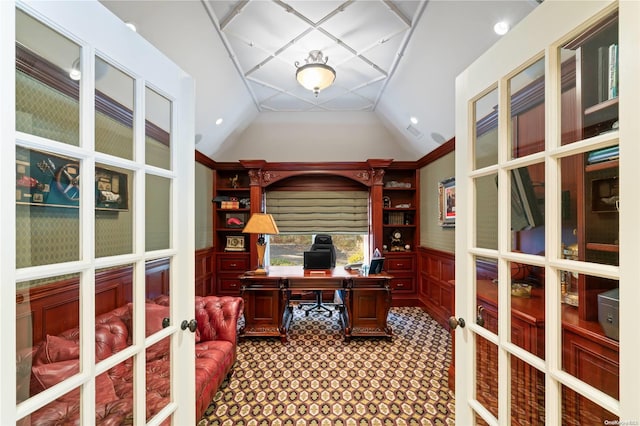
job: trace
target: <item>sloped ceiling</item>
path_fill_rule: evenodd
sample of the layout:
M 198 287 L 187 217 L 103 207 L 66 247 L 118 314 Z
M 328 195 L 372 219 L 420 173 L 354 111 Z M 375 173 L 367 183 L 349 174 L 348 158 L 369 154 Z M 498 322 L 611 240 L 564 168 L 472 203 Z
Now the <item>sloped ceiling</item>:
M 122 1 L 102 0 L 103 4 L 125 22 L 134 23 L 139 33 L 195 78 L 197 91 L 196 110 L 196 149 L 216 160 L 235 160 L 255 154 L 256 134 L 268 135 L 260 145 L 263 151 L 258 158 L 265 158 L 271 153 L 281 159 L 291 130 L 295 127 L 297 139 L 313 117 L 325 128 L 355 125 L 371 126 L 371 120 L 378 121 L 395 159 L 418 159 L 454 136 L 454 78 L 500 37 L 493 32 L 493 25 L 502 19 L 513 26 L 537 6 L 534 0 L 502 1 L 445 1 L 337 0 L 167 1 Z M 317 96 L 300 86 L 295 79 L 296 63 L 303 65 L 309 51 L 321 49 L 336 72 L 336 82 Z M 352 131 L 344 141 L 333 136 L 336 144 L 351 144 L 352 155 L 365 155 L 351 160 L 367 159 L 369 132 Z M 317 161 L 317 154 L 303 148 L 293 161 Z M 318 135 L 319 125 L 308 124 L 309 134 Z M 269 140 L 277 144 L 277 148 L 268 146 Z M 410 117 L 416 117 L 418 123 L 410 123 Z

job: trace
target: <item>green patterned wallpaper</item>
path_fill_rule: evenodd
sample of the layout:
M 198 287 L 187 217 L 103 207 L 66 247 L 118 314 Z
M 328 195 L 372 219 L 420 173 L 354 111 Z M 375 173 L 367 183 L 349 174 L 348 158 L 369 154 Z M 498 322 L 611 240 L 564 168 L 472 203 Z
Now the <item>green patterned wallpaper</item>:
M 17 70 L 16 75 L 16 130 L 73 145 L 79 147 L 79 101 L 54 90 L 37 80 Z
M 79 223 L 79 210 L 75 208 L 61 208 L 45 206 L 32 206 L 18 205 L 16 213 L 16 267 L 21 268 L 70 261 L 79 259 L 80 228 Z M 79 144 L 79 123 L 78 100 L 69 97 L 20 72 L 16 72 L 16 130 L 75 145 Z M 96 211 L 96 256 L 100 257 L 130 253 L 133 245 L 133 215 L 130 211 Z M 99 112 L 96 117 L 96 149 L 125 158 L 132 158 L 132 132 L 130 128 Z M 147 144 L 153 144 L 156 152 L 165 150 L 164 156 L 168 157 L 168 147 L 147 137 Z M 133 173 L 128 173 L 128 194 L 133 195 Z

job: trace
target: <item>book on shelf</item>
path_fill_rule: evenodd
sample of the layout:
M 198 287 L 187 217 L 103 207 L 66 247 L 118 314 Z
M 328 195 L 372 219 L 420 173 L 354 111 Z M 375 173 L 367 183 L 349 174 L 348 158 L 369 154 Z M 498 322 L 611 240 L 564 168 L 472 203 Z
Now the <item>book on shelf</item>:
M 608 88 L 609 71 L 608 67 L 609 61 L 608 57 L 609 55 L 609 50 L 607 46 L 603 46 L 598 47 L 597 60 L 597 87 L 598 103 L 603 102 L 609 99 Z
M 587 154 L 587 160 L 588 164 L 593 164 L 616 159 L 619 158 L 619 149 L 618 145 L 609 147 L 592 151 Z
M 404 213 L 402 212 L 389 212 L 388 219 L 388 224 L 393 225 L 399 225 L 404 224 Z
M 609 46 L 608 51 L 608 99 L 612 99 L 618 97 L 618 45 L 614 43 Z

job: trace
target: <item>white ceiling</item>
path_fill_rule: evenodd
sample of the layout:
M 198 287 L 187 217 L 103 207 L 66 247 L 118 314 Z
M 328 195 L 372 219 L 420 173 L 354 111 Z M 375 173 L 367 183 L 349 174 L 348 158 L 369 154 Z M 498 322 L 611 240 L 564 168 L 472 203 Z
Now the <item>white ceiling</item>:
M 281 113 L 294 123 L 300 113 L 340 112 L 343 118 L 354 112 L 368 112 L 374 114 L 403 148 L 419 158 L 454 136 L 454 81 L 456 76 L 499 38 L 491 29 L 498 20 L 506 20 L 512 27 L 536 7 L 536 0 L 459 1 L 455 0 L 310 0 L 122 1 L 102 0 L 103 4 L 124 21 L 134 23 L 139 33 L 195 78 L 197 91 L 196 116 L 197 149 L 214 159 L 221 148 L 233 141 L 261 114 Z M 295 79 L 296 62 L 303 64 L 310 50 L 321 50 L 337 73 L 335 83 L 317 96 L 300 86 Z M 416 125 L 409 122 L 411 115 L 419 120 Z M 217 118 L 223 118 L 223 125 L 215 125 Z

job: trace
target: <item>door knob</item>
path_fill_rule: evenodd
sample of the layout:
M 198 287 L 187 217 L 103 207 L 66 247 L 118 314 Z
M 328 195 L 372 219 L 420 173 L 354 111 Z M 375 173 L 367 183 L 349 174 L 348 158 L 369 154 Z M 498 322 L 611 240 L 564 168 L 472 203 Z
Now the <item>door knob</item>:
M 171 325 L 170 320 L 170 318 L 166 317 L 162 319 L 162 328 L 166 328 L 170 326 Z
M 189 321 L 185 320 L 183 320 L 181 324 L 181 328 L 182 330 L 186 330 L 188 328 L 191 332 L 195 332 L 197 328 L 197 321 L 194 319 L 193 319 Z
M 453 316 L 452 315 L 449 319 L 449 325 L 452 330 L 456 329 L 459 325 L 462 328 L 464 328 L 466 323 L 465 324 L 465 320 L 463 318 L 459 318 L 457 319 Z

